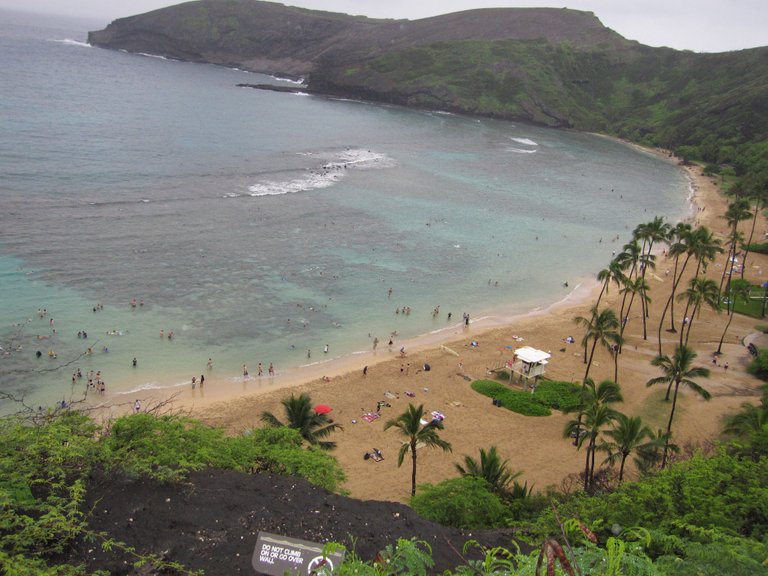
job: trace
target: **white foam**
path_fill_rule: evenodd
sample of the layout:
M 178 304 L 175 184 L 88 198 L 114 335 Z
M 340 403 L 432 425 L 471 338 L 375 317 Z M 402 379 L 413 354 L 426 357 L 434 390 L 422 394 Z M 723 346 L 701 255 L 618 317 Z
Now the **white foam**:
M 320 166 L 309 170 L 300 177 L 283 181 L 265 180 L 249 186 L 250 195 L 254 197 L 295 193 L 312 190 L 326 188 L 343 179 L 350 169 L 364 169 L 387 168 L 396 165 L 395 161 L 385 154 L 362 149 L 346 149 L 333 153 L 302 153 L 306 156 L 329 160 Z M 237 197 L 233 193 L 227 197 Z
M 530 154 L 535 153 L 538 151 L 535 149 L 521 149 L 512 147 L 505 149 L 509 152 L 517 153 L 522 154 Z
M 538 143 L 529 139 L 525 138 L 519 138 L 513 137 L 510 139 L 521 144 L 527 145 L 530 146 L 538 146 Z
M 92 46 L 86 42 L 77 41 L 77 40 L 66 38 L 64 39 L 55 39 L 51 40 L 51 41 L 68 45 L 82 47 L 91 48 Z
M 273 79 L 277 81 L 283 82 L 300 85 L 303 85 L 305 82 L 304 78 L 299 78 L 301 79 L 295 80 L 290 79 L 274 76 L 272 76 Z
M 159 59 L 167 61 L 172 61 L 169 58 L 159 55 L 147 53 L 139 52 L 135 54 L 146 57 Z
M 115 395 L 132 395 L 143 391 L 154 390 L 160 390 L 188 385 L 190 383 L 185 381 L 186 382 L 181 382 L 170 385 L 162 385 L 157 382 L 148 382 L 137 386 L 128 390 L 115 392 Z

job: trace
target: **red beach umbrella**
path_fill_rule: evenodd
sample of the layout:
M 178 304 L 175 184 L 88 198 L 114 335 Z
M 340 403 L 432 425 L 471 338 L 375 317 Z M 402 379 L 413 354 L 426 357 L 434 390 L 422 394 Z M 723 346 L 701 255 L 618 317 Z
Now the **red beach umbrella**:
M 314 409 L 317 414 L 327 414 L 331 412 L 332 412 L 332 408 L 328 405 L 322 404 L 318 405 L 316 405 Z

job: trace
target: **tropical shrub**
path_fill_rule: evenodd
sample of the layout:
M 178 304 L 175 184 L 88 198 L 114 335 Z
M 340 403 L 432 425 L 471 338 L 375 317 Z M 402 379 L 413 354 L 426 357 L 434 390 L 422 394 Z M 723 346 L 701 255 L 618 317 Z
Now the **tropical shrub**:
M 578 406 L 580 399 L 580 387 L 570 382 L 548 380 L 544 379 L 539 382 L 533 395 L 534 399 L 540 403 L 551 408 L 567 412 L 571 411 Z
M 467 529 L 487 528 L 504 526 L 508 513 L 500 497 L 494 494 L 489 484 L 481 478 L 474 476 L 464 476 L 443 481 L 435 485 L 421 485 L 417 494 L 411 498 L 411 506 L 420 516 L 446 526 Z
M 530 392 L 524 392 L 510 389 L 508 386 L 489 380 L 480 380 L 472 383 L 472 388 L 476 391 L 500 402 L 500 405 L 509 410 L 528 416 L 547 416 L 551 415 L 550 409 L 533 398 Z
M 332 491 L 337 490 L 344 479 L 344 474 L 335 458 L 311 446 L 305 449 L 301 432 L 292 428 L 268 428 L 253 430 L 240 437 L 227 437 L 222 430 L 211 427 L 188 417 L 139 413 L 117 419 L 103 439 L 101 457 L 108 468 L 118 468 L 124 473 L 170 481 L 182 479 L 189 471 L 208 467 L 230 469 L 243 472 L 264 471 L 284 475 L 296 475 Z
M 758 354 L 750 363 L 747 369 L 749 373 L 764 381 L 768 381 L 768 349 L 758 349 Z
M 502 406 L 512 411 L 528 416 L 551 416 L 551 408 L 565 411 L 578 405 L 580 396 L 579 388 L 571 383 L 547 380 L 541 380 L 536 387 L 534 392 L 517 390 L 511 388 L 505 384 L 490 380 L 479 380 L 473 382 L 471 386 L 477 392 L 494 399 L 499 400 Z
M 614 525 L 652 527 L 673 534 L 679 533 L 679 526 L 690 526 L 706 528 L 718 528 L 723 534 L 763 539 L 768 532 L 768 459 L 764 458 L 757 462 L 736 457 L 721 450 L 714 456 L 706 457 L 699 455 L 637 482 L 623 484 L 615 492 L 596 498 L 578 496 L 563 506 L 563 514 L 581 518 L 590 525 L 598 525 L 606 529 Z

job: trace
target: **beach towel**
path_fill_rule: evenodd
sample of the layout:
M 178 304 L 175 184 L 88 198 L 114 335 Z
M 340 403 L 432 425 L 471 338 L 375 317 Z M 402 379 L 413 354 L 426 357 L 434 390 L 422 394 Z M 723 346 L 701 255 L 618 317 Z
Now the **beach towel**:
M 406 396 L 410 397 L 414 397 L 416 396 L 414 392 L 410 391 L 406 391 L 405 394 Z
M 363 414 L 362 419 L 369 423 L 372 422 L 380 417 L 380 414 L 373 412 L 370 412 Z
M 389 399 L 397 399 L 398 397 L 396 394 L 389 391 L 386 391 L 384 394 L 385 397 Z

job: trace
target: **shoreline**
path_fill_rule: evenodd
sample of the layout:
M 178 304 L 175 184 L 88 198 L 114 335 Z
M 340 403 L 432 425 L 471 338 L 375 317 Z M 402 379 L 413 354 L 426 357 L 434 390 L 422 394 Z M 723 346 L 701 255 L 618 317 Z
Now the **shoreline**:
M 126 414 L 132 410 L 137 398 L 146 409 L 172 401 L 174 407 L 190 412 L 207 411 L 219 405 L 234 402 L 243 397 L 266 395 L 316 382 L 340 377 L 349 373 L 362 370 L 366 366 L 371 368 L 384 363 L 417 356 L 424 361 L 439 353 L 441 346 L 449 346 L 461 341 L 471 334 L 473 338 L 480 338 L 492 331 L 503 330 L 520 323 L 584 305 L 598 292 L 600 287 L 596 280 L 591 281 L 583 280 L 562 298 L 546 306 L 538 306 L 528 311 L 507 316 L 487 314 L 471 320 L 469 328 L 459 322 L 405 339 L 397 339 L 391 348 L 382 342 L 376 350 L 359 350 L 279 371 L 274 376 L 250 374 L 246 377 L 229 375 L 221 376 L 206 374 L 205 386 L 192 388 L 189 380 L 179 384 L 108 393 L 102 402 L 92 404 L 102 420 Z M 406 356 L 402 357 L 399 352 L 400 347 L 406 347 Z
M 235 434 L 260 425 L 260 413 L 267 410 L 282 417 L 281 400 L 291 394 L 309 393 L 313 402 L 333 406 L 332 418 L 344 428 L 332 437 L 339 444 L 334 453 L 348 477 L 345 487 L 353 498 L 407 502 L 410 466 L 398 467 L 396 455 L 401 440 L 393 430 L 385 433 L 383 423 L 401 413 L 410 404 L 423 404 L 426 411 L 440 410 L 446 417 L 441 435 L 453 445 L 453 454 L 425 450 L 419 451 L 418 483 L 434 483 L 456 476 L 454 464 L 465 455 L 476 455 L 478 448 L 498 447 L 501 458 L 508 459 L 513 470 L 523 471 L 522 479 L 542 492 L 548 485 L 567 490 L 573 475 L 583 468 L 583 452 L 574 450 L 569 441 L 563 440 L 563 429 L 570 416 L 556 412 L 545 418 L 527 417 L 497 408 L 470 388 L 467 381 L 487 377 L 490 370 L 503 366 L 518 342 L 552 353 L 546 376 L 556 380 L 580 381 L 584 372 L 583 347 L 563 342 L 568 335 L 580 341 L 584 330 L 573 323 L 575 316 L 586 316 L 599 288 L 597 281 L 583 281 L 562 299 L 542 308 L 510 317 L 488 315 L 470 324 L 467 332 L 454 326 L 433 331 L 408 341 L 404 359 L 397 356 L 399 341 L 390 354 L 385 345 L 375 354 L 367 350 L 286 373 L 275 379 L 252 377 L 247 382 L 207 379 L 203 391 L 186 386 L 163 409 L 184 413 Z M 761 383 L 745 372 L 749 356 L 741 341 L 756 321 L 745 317 L 734 317 L 720 357 L 707 357 L 718 345 L 724 318 L 710 311 L 703 311 L 693 330 L 691 342 L 704 366 L 712 361 L 713 377 L 703 383 L 714 399 L 707 403 L 683 389 L 678 404 L 675 423 L 676 440 L 683 448 L 708 442 L 719 433 L 721 415 L 736 410 L 746 399 L 759 397 Z M 648 340 L 642 339 L 642 314 L 632 309 L 618 375 L 625 401 L 618 409 L 631 415 L 639 415 L 653 429 L 665 428 L 669 405 L 663 402 L 663 390 L 645 387 L 645 382 L 659 374 L 649 361 L 657 354 L 655 318 L 659 318 L 668 292 L 662 287 L 661 296 L 652 299 Z M 691 180 L 692 223 L 708 225 L 720 238 L 726 237 L 724 214 L 726 202 L 713 181 L 701 174 L 697 166 L 680 166 Z M 613 377 L 613 363 L 607 352 L 598 350 L 590 375 L 596 380 Z M 657 254 L 657 271 L 650 280 L 652 298 L 654 287 L 664 283 L 671 261 Z M 125 397 L 125 402 L 101 412 L 106 417 L 124 414 L 132 408 L 134 397 Z M 767 257 L 755 255 L 750 270 L 757 278 L 768 265 Z M 383 451 L 384 461 L 374 464 L 361 457 L 373 447 Z M 385 401 L 380 420 L 364 421 L 361 416 L 374 410 L 379 401 Z M 716 278 L 722 271 L 723 256 L 709 267 L 709 275 Z M 607 305 L 615 304 L 619 297 L 613 285 L 602 301 Z M 661 340 L 669 353 L 677 337 L 664 332 Z M 148 409 L 166 399 L 159 397 L 142 402 Z M 440 349 L 442 344 L 459 353 L 459 358 Z M 430 371 L 421 370 L 426 361 L 430 364 Z M 721 368 L 723 362 L 728 362 L 731 370 Z
M 419 354 L 425 359 L 442 345 L 447 345 L 460 341 L 469 331 L 459 323 L 435 329 L 403 339 L 396 338 L 390 350 L 383 341 L 376 350 L 362 349 L 278 371 L 275 376 L 250 374 L 247 378 L 234 375 L 217 376 L 206 372 L 206 389 L 194 388 L 181 376 L 175 379 L 180 384 L 117 392 L 107 395 L 107 400 L 120 400 L 119 405 L 132 407 L 136 396 L 144 403 L 155 404 L 164 402 L 173 396 L 174 403 L 186 411 L 205 410 L 221 402 L 234 401 L 244 396 L 268 394 L 327 378 L 333 378 L 399 358 L 398 351 L 404 345 L 408 354 Z M 593 273 L 592 275 L 577 279 L 576 285 L 560 299 L 548 304 L 535 306 L 528 310 L 508 315 L 497 315 L 490 312 L 472 320 L 470 330 L 478 338 L 490 331 L 509 328 L 528 319 L 581 307 L 596 295 L 600 287 Z M 688 180 L 687 211 L 680 217 L 682 221 L 695 221 L 697 212 L 696 191 L 696 175 L 665 150 L 645 147 L 619 138 L 597 133 L 589 133 L 621 144 L 645 154 L 656 157 L 679 168 Z M 125 411 L 118 410 L 117 415 Z

